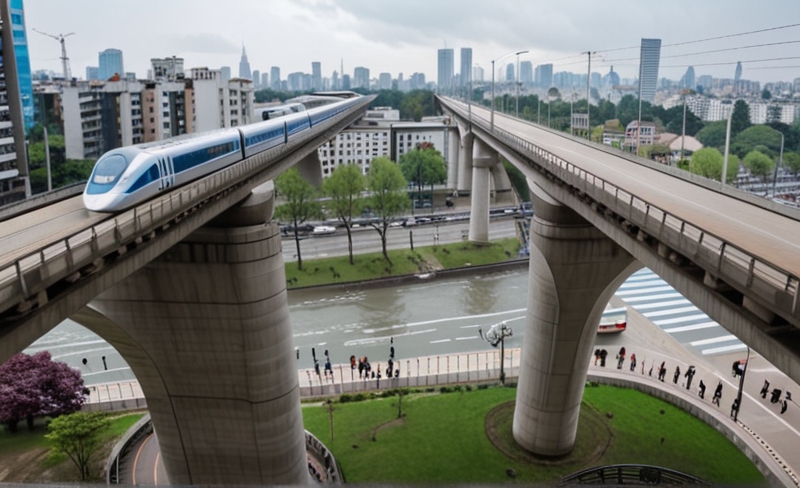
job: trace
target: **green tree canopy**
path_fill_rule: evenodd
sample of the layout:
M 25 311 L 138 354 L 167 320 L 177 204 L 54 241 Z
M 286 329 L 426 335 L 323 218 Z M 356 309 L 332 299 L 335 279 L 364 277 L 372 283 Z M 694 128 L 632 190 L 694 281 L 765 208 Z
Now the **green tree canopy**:
M 49 432 L 46 437 L 52 443 L 55 450 L 68 456 L 79 470 L 81 475 L 81 480 L 85 481 L 91 478 L 91 466 L 105 441 L 103 431 L 110 425 L 111 419 L 104 413 L 96 412 L 90 413 L 76 412 L 71 414 L 58 417 L 52 420 L 48 426 Z
M 700 149 L 691 156 L 691 160 L 688 169 L 693 173 L 713 180 L 720 181 L 721 177 L 724 157 L 715 147 Z M 734 180 L 738 172 L 739 166 L 739 159 L 734 155 L 729 155 L 728 167 L 727 168 L 726 182 L 730 183 Z
M 796 177 L 800 171 L 800 154 L 793 152 L 784 153 L 782 162 L 788 171 Z
M 772 98 L 772 95 L 770 91 L 765 88 L 764 88 L 761 93 L 761 98 L 765 100 L 768 100 Z
M 284 197 L 286 203 L 275 207 L 275 215 L 279 220 L 292 224 L 294 232 L 298 262 L 298 269 L 302 270 L 302 261 L 298 226 L 308 220 L 322 217 L 321 205 L 317 200 L 316 191 L 312 185 L 302 177 L 296 167 L 292 167 L 275 179 L 275 185 L 279 194 Z
M 727 128 L 727 121 L 723 120 L 724 121 L 717 121 L 706 124 L 695 136 L 705 147 L 711 147 L 720 148 L 724 147 L 725 143 Z
M 731 136 L 732 138 L 748 128 L 752 125 L 750 118 L 750 112 L 748 103 L 745 101 L 740 99 L 735 102 L 732 115 L 731 124 Z
M 369 200 L 369 205 L 373 212 L 378 216 L 379 222 L 371 224 L 380 235 L 383 255 L 390 267 L 392 264 L 387 252 L 386 234 L 392 218 L 404 212 L 409 207 L 409 200 L 405 190 L 407 183 L 399 167 L 387 157 L 379 157 L 372 160 L 368 177 L 368 187 L 371 193 Z
M 358 214 L 363 206 L 363 200 L 360 193 L 366 188 L 366 178 L 357 164 L 339 165 L 328 178 L 323 181 L 322 190 L 323 194 L 329 197 L 328 210 L 338 218 L 343 223 L 347 233 L 350 265 L 354 264 L 351 228 L 353 215 Z
M 434 184 L 444 183 L 447 178 L 447 166 L 440 152 L 433 147 L 433 145 L 424 143 L 419 145 L 414 149 L 401 156 L 399 162 L 402 173 L 406 180 L 413 183 L 417 188 L 421 199 L 422 187 L 429 184 L 432 188 Z
M 755 125 L 748 128 L 732 138 L 731 147 L 731 151 L 741 158 L 745 157 L 749 152 L 754 151 L 757 145 L 765 146 L 775 154 L 780 150 L 781 144 L 781 132 L 765 125 Z
M 753 150 L 744 157 L 743 161 L 743 165 L 747 168 L 751 175 L 758 178 L 764 183 L 770 175 L 771 177 L 775 165 L 774 161 L 768 156 L 758 151 Z

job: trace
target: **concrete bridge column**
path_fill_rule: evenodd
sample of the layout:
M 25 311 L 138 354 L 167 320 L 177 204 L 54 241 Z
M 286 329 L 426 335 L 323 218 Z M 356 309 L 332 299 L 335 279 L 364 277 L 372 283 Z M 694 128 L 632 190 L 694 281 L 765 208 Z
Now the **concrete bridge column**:
M 497 163 L 490 168 L 495 190 L 500 192 L 507 191 L 511 191 L 511 183 L 505 168 L 502 162 L 498 160 Z
M 303 178 L 317 188 L 319 188 L 322 183 L 322 168 L 318 150 L 314 150 L 297 163 L 298 172 Z
M 495 151 L 479 139 L 475 139 L 473 147 L 472 162 L 472 183 L 469 241 L 479 243 L 489 243 L 490 179 L 490 171 L 497 163 L 498 157 Z
M 448 150 L 447 159 L 448 163 L 447 182 L 447 188 L 453 190 L 457 189 L 458 181 L 459 158 L 460 146 L 460 140 L 458 131 L 455 126 L 450 126 L 448 129 Z
M 632 256 L 571 210 L 560 204 L 529 181 L 532 192 L 534 215 L 531 223 L 528 310 L 513 424 L 513 437 L 524 448 L 538 455 L 557 456 L 570 452 L 575 443 L 580 408 L 588 366 L 600 317 L 609 299 L 624 280 L 641 266 Z
M 260 195 L 262 207 L 248 205 L 228 212 L 197 231 L 156 260 L 98 297 L 78 320 L 108 339 L 130 364 L 145 393 L 171 484 L 268 485 L 309 483 L 302 417 L 279 231 L 275 222 L 264 223 L 272 215 L 272 192 Z
M 472 161 L 474 136 L 472 132 L 463 127 L 459 126 L 461 147 L 459 151 L 457 179 L 457 185 L 456 189 L 459 194 L 469 194 L 472 186 Z

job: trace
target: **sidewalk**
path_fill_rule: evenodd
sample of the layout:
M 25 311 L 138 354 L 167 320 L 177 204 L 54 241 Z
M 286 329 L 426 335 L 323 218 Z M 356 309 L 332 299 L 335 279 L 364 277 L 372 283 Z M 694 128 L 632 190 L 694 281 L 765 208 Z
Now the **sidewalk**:
M 595 366 L 592 358 L 588 373 L 588 380 L 638 389 L 676 405 L 702 419 L 727 436 L 754 461 L 765 474 L 772 472 L 771 480 L 781 486 L 800 486 L 796 469 L 800 464 L 800 407 L 793 402 L 784 414 L 780 414 L 780 405 L 771 403 L 758 394 L 766 378 L 771 386 L 800 395 L 800 387 L 755 354 L 751 353 L 737 423 L 730 416 L 731 404 L 737 395 L 739 379 L 731 377 L 732 362 L 746 357 L 745 353 L 705 358 L 699 358 L 635 311 L 628 308 L 628 330 L 618 334 L 596 336 L 595 347 L 606 349 L 609 353 L 606 367 Z M 299 369 L 298 374 L 301 398 L 308 398 L 403 387 L 434 387 L 448 384 L 498 381 L 500 370 L 500 350 L 494 350 L 397 360 L 392 367 L 401 371 L 398 378 L 386 378 L 387 361 L 370 360 L 374 372 L 381 371 L 381 379 L 358 379 L 358 370 L 352 370 L 349 364 L 333 364 L 333 375 L 317 377 L 313 369 Z M 102 410 L 120 410 L 147 406 L 137 381 L 90 386 L 88 408 Z M 519 372 L 520 348 L 505 350 L 504 370 L 508 381 L 516 381 Z M 622 369 L 617 369 L 614 357 L 621 346 L 626 348 L 626 359 Z M 689 390 L 685 388 L 685 373 L 689 365 L 695 365 L 696 373 Z M 710 403 L 719 380 L 723 385 L 720 407 Z M 663 382 L 657 380 L 657 369 L 663 360 L 668 371 Z M 705 398 L 701 400 L 697 394 L 701 379 L 706 385 Z M 637 354 L 637 367 L 632 373 L 629 366 L 631 354 Z M 672 381 L 676 366 L 681 368 L 677 383 Z

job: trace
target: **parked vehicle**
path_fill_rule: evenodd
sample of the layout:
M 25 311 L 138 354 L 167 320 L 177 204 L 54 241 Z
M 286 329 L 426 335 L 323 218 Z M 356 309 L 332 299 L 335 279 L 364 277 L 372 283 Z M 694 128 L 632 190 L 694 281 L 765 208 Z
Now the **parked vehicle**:
M 317 236 L 322 235 L 327 235 L 334 234 L 336 231 L 336 227 L 332 226 L 327 226 L 323 225 L 323 226 L 315 226 L 311 234 Z

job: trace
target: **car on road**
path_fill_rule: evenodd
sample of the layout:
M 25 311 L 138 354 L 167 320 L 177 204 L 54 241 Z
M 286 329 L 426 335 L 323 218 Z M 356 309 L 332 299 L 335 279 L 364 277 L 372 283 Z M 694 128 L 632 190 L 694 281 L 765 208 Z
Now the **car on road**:
M 334 234 L 336 230 L 336 227 L 323 225 L 314 227 L 311 235 L 317 236 Z
M 618 333 L 624 331 L 627 325 L 627 311 L 626 307 L 617 308 L 608 303 L 602 315 L 597 333 L 599 334 L 608 333 Z

